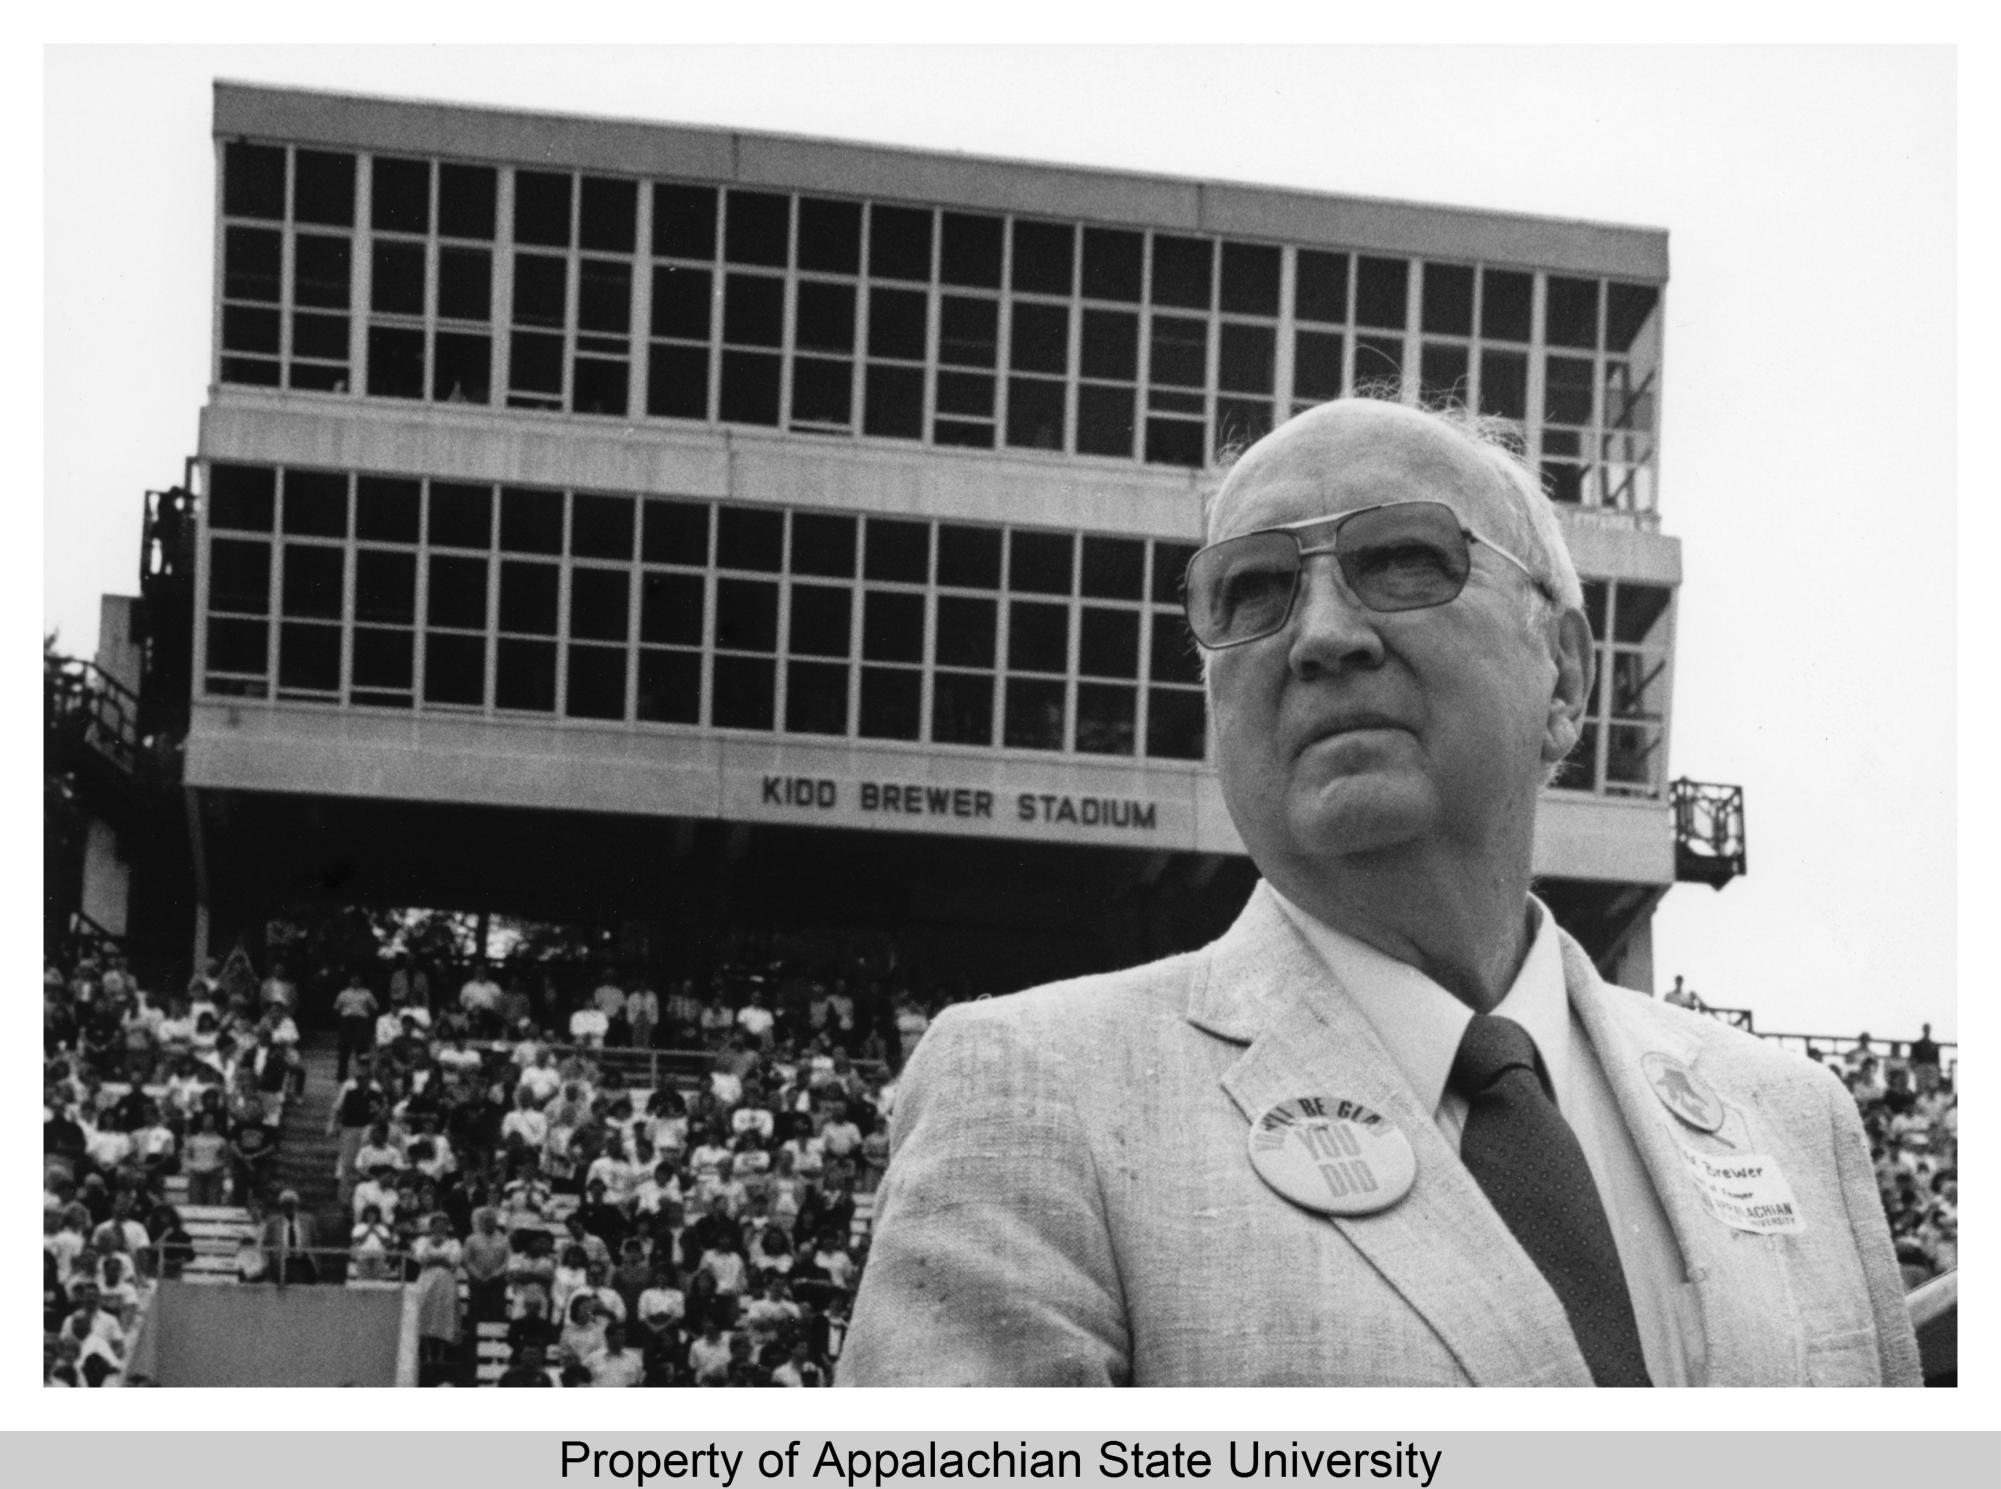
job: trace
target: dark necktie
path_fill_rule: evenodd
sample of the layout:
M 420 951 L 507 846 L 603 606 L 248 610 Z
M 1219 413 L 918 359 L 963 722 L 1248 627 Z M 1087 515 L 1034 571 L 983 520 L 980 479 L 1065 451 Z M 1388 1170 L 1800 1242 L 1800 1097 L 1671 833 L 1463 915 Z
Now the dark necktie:
M 1650 1386 L 1635 1318 L 1612 1232 L 1580 1144 L 1549 1095 L 1534 1042 L 1523 1027 L 1504 1017 L 1475 1014 L 1464 1033 L 1449 1079 L 1449 1088 L 1470 1102 L 1461 1140 L 1461 1159 L 1562 1302 L 1596 1385 Z

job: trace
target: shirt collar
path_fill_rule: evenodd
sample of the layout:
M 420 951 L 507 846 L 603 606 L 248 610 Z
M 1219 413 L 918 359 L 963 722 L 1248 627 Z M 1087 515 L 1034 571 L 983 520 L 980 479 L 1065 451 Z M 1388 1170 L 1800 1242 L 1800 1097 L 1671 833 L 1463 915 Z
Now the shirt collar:
M 1321 922 L 1273 888 L 1273 897 L 1374 1029 L 1425 1110 L 1437 1113 L 1443 1101 L 1447 1079 L 1473 1011 L 1428 976 L 1355 938 Z M 1534 896 L 1529 897 L 1537 929 L 1517 977 L 1493 1012 L 1519 1023 L 1533 1038 L 1559 1099 L 1568 1086 L 1571 1024 L 1555 919 Z

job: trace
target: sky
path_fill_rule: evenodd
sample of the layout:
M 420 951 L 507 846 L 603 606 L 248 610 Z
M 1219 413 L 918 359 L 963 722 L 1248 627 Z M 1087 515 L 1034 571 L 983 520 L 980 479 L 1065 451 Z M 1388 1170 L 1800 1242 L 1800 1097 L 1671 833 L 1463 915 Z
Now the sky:
M 135 591 L 143 491 L 176 483 L 194 445 L 209 363 L 213 177 L 210 86 L 216 78 L 814 135 L 1666 228 L 1671 236 L 1659 493 L 1663 530 L 1684 541 L 1670 773 L 1745 787 L 1749 874 L 1722 889 L 1675 887 L 1654 921 L 1658 979 L 1679 973 L 1712 1004 L 1753 1009 L 1759 1029 L 1908 1038 L 1927 1020 L 1941 1039 L 1956 1036 L 1956 262 L 1956 78 L 1951 50 L 1909 48 L 1420 48 L 1292 46 L 1271 48 L 217 47 L 51 49 L 45 56 L 43 624 L 71 654 L 95 648 L 99 594 Z

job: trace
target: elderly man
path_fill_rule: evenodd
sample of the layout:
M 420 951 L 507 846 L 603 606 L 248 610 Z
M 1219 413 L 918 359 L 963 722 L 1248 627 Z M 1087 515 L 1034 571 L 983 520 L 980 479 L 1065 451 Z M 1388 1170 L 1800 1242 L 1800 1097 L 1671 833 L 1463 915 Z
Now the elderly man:
M 1189 625 L 1203 646 L 1221 791 L 1262 881 L 1232 930 L 1210 947 L 1151 966 L 947 1009 L 917 1048 L 898 1093 L 892 1160 L 839 1377 L 843 1383 L 1443 1385 L 1916 1384 L 1917 1357 L 1854 1103 L 1824 1071 L 1748 1036 L 1602 983 L 1587 956 L 1529 893 L 1538 792 L 1578 740 L 1593 668 L 1579 584 L 1551 508 L 1512 456 L 1460 423 L 1396 404 L 1348 400 L 1297 417 L 1247 452 L 1225 479 L 1188 578 Z
M 300 1196 L 296 1190 L 287 1188 L 279 1194 L 276 1210 L 265 1219 L 262 1229 L 262 1241 L 269 1258 L 270 1275 L 275 1279 L 289 1283 L 316 1283 L 319 1279 L 317 1260 L 312 1253 L 317 1244 L 317 1219 L 311 1212 L 302 1210 Z

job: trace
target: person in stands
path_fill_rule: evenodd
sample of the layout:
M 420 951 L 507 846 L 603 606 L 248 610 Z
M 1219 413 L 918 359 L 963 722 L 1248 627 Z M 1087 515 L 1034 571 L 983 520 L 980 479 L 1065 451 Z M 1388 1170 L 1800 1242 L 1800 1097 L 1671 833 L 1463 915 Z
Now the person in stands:
M 367 989 L 360 971 L 350 974 L 346 986 L 335 996 L 334 1005 L 337 1027 L 338 1050 L 336 1080 L 344 1084 L 349 1078 L 350 1062 L 372 1052 L 374 1045 L 374 1024 L 380 1010 L 374 994 Z
M 413 1255 L 417 1266 L 416 1305 L 421 1369 L 433 1378 L 440 1378 L 459 1342 L 461 1323 L 459 1291 L 459 1272 L 465 1249 L 452 1233 L 449 1217 L 440 1212 L 430 1215 L 426 1234 L 416 1242 Z

